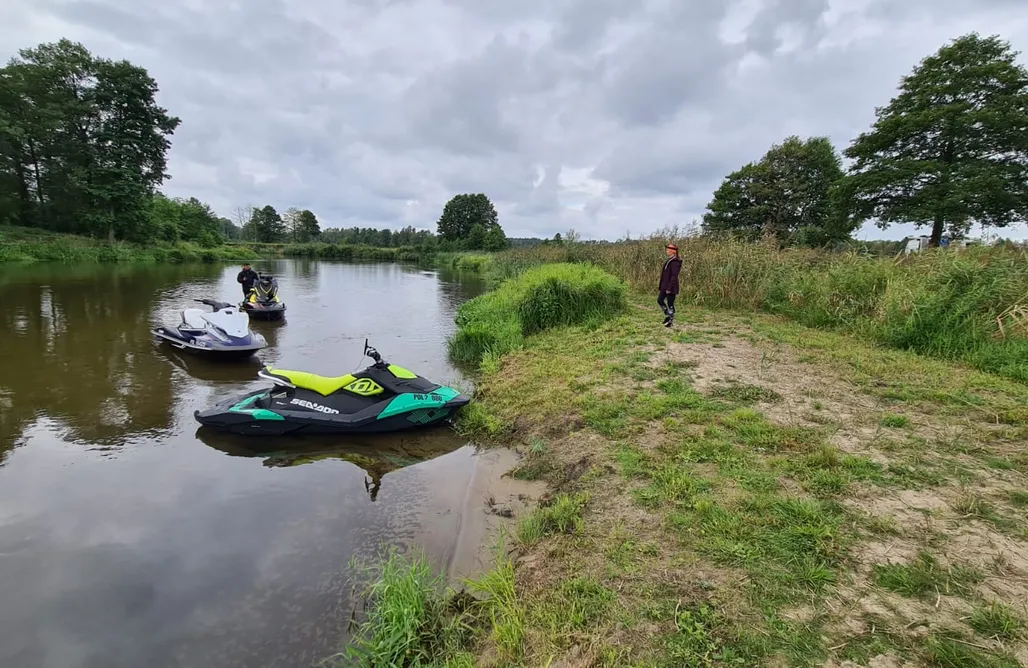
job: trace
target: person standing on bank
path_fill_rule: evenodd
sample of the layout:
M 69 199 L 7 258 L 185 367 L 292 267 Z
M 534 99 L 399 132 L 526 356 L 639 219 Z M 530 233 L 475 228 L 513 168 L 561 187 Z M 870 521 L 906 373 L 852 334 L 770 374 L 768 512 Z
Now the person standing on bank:
M 675 314 L 675 300 L 679 290 L 679 275 L 682 263 L 677 245 L 670 243 L 666 246 L 666 253 L 668 257 L 663 267 L 660 279 L 659 292 L 657 301 L 665 315 L 663 324 L 667 327 L 671 327 L 673 323 Z
M 253 288 L 254 283 L 258 280 L 258 274 L 252 270 L 249 263 L 244 263 L 242 270 L 237 274 L 237 282 L 241 284 L 244 297 L 245 300 L 249 295 L 249 291 Z

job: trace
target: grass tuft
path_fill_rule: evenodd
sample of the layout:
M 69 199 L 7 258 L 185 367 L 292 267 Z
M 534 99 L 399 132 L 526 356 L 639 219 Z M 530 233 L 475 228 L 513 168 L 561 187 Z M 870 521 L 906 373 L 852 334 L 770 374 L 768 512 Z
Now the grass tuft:
M 1012 609 L 1007 606 L 997 603 L 993 603 L 987 606 L 978 607 L 973 611 L 968 624 L 980 635 L 990 638 L 998 638 L 1004 640 L 1011 640 L 1020 636 L 1022 623 Z
M 874 565 L 875 582 L 883 588 L 908 597 L 927 597 L 941 595 L 962 595 L 971 591 L 973 585 L 981 581 L 982 575 L 973 569 L 957 566 L 943 567 L 938 564 L 934 557 L 926 552 L 921 552 L 910 563 L 904 564 L 891 563 Z
M 522 520 L 518 527 L 518 539 L 525 544 L 532 544 L 546 536 L 554 534 L 564 534 L 579 533 L 583 525 L 582 512 L 589 500 L 589 495 L 583 492 L 574 494 L 559 494 L 549 506 L 541 506 Z

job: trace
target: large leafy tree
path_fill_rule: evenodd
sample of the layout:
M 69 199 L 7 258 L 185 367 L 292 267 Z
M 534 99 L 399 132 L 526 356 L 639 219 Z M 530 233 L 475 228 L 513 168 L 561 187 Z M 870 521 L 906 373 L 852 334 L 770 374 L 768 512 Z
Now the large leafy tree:
M 253 232 L 254 237 L 257 242 L 268 243 L 279 242 L 283 240 L 286 234 L 286 227 L 281 217 L 273 207 L 268 205 L 259 209 L 253 208 L 249 225 Z
M 0 70 L 0 215 L 11 222 L 41 226 L 56 230 L 142 241 L 154 236 L 149 206 L 158 186 L 166 179 L 166 153 L 171 143 L 167 140 L 181 122 L 155 103 L 157 85 L 144 69 L 125 62 L 94 57 L 79 43 L 62 40 L 22 51 Z
M 804 140 L 792 135 L 782 143 L 772 146 L 759 161 L 747 164 L 727 176 L 709 203 L 702 224 L 704 231 L 711 234 L 730 234 L 749 239 L 772 236 L 784 243 L 819 245 L 848 238 L 853 229 L 835 214 L 832 197 L 834 188 L 843 174 L 840 158 L 827 137 L 815 137 Z
M 305 209 L 298 214 L 293 232 L 294 239 L 299 242 L 308 242 L 318 238 L 321 232 L 319 223 L 314 213 L 309 210 Z
M 193 241 L 209 247 L 224 243 L 226 235 L 223 219 L 218 217 L 209 205 L 194 198 L 168 198 L 159 192 L 152 198 L 148 214 L 150 227 L 157 238 L 166 241 L 176 241 L 180 240 Z
M 482 249 L 494 228 L 499 228 L 498 215 L 492 203 L 485 194 L 460 194 L 455 196 L 446 204 L 437 225 L 438 235 L 448 242 L 458 242 L 468 249 Z M 497 235 L 493 233 L 492 239 L 497 243 Z
M 880 228 L 902 221 L 931 227 L 930 244 L 937 246 L 945 232 L 963 235 L 975 221 L 985 226 L 1004 227 L 1028 218 L 1028 71 L 1014 61 L 1018 54 L 996 36 L 984 38 L 973 32 L 953 41 L 922 61 L 901 83 L 898 95 L 876 113 L 877 119 L 869 132 L 860 134 L 844 154 L 855 161 L 841 189 L 853 221 L 874 219 Z

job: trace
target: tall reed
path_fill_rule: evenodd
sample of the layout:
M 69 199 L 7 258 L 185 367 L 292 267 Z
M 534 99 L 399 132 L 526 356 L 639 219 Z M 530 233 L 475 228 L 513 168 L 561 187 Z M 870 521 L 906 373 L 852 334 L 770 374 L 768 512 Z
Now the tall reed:
M 806 325 L 843 331 L 886 345 L 973 364 L 980 369 L 1028 382 L 1028 256 L 1023 249 L 976 247 L 961 250 L 938 249 L 905 256 L 877 256 L 856 251 L 834 252 L 805 249 L 783 249 L 773 242 L 752 243 L 697 237 L 679 238 L 673 229 L 649 239 L 608 244 L 562 244 L 513 249 L 497 256 L 492 266 L 498 274 L 515 275 L 529 267 L 550 262 L 582 262 L 592 264 L 626 280 L 637 292 L 656 294 L 666 241 L 675 240 L 683 257 L 680 303 L 738 310 L 760 310 L 789 317 Z

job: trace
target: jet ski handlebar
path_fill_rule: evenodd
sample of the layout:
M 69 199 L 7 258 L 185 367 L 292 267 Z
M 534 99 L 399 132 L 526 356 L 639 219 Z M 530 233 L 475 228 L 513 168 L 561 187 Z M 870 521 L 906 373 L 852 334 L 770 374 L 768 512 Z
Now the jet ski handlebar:
M 368 339 L 365 340 L 364 354 L 370 357 L 378 364 L 382 364 L 382 358 L 376 349 L 368 345 Z
M 210 306 L 215 311 L 232 306 L 232 304 L 225 302 L 208 298 L 204 298 L 202 299 L 194 299 L 194 301 Z

